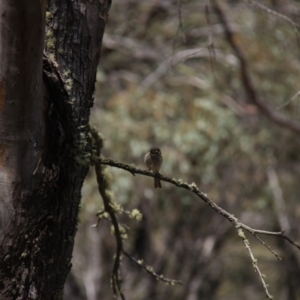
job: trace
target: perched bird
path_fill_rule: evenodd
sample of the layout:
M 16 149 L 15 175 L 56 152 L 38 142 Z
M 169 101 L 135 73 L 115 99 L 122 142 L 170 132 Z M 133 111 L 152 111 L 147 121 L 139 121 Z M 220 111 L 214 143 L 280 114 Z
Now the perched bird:
M 163 160 L 160 149 L 157 147 L 151 147 L 151 148 L 146 154 L 144 158 L 144 161 L 148 168 L 154 172 L 155 173 L 159 173 Z M 162 188 L 162 186 L 159 178 L 154 178 L 154 188 Z

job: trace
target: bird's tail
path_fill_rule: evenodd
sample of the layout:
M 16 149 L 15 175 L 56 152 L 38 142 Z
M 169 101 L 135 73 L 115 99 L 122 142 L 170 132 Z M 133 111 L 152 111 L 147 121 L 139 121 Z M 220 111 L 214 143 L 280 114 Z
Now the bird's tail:
M 154 178 L 154 188 L 162 188 L 161 182 L 159 178 Z

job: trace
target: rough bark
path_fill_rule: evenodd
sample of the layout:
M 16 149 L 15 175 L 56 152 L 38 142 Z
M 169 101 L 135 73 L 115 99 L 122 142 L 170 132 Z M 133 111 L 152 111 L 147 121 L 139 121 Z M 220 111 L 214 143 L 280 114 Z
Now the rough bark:
M 76 229 L 81 186 L 88 169 L 87 155 L 90 144 L 88 132 L 88 124 L 97 66 L 100 55 L 101 43 L 110 3 L 103 1 L 81 1 L 49 0 L 46 16 L 46 54 L 43 61 L 45 22 L 45 5 L 44 1 L 2 0 L 0 4 L 0 192 L 1 218 L 0 257 L 0 299 L 61 299 L 64 282 L 69 271 Z

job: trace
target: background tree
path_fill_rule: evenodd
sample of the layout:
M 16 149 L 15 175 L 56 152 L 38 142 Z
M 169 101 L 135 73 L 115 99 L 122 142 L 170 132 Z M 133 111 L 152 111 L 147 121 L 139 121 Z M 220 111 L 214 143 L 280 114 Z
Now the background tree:
M 71 260 L 78 215 L 78 207 L 81 196 L 80 192 L 88 167 L 84 160 L 84 152 L 92 146 L 87 134 L 90 110 L 93 100 L 94 85 L 102 38 L 110 3 L 109 1 L 48 1 L 46 10 L 46 1 L 33 1 L 27 2 L 17 1 L 1 1 L 0 34 L 1 38 L 0 53 L 0 166 L 1 239 L 0 248 L 0 299 L 61 299 L 64 283 L 71 266 Z M 44 43 L 45 54 L 43 59 Z
M 207 12 L 204 1 L 181 1 L 181 25 L 178 13 L 178 1 L 141 2 L 116 0 L 113 4 L 107 33 L 104 38 L 103 59 L 97 75 L 98 81 L 93 121 L 106 137 L 103 153 L 108 157 L 144 168 L 143 157 L 152 144 L 160 146 L 164 157 L 162 174 L 196 184 L 212 199 L 250 226 L 270 230 L 284 229 L 294 240 L 299 241 L 297 220 L 299 216 L 298 190 L 299 166 L 299 140 L 294 130 L 279 124 L 256 104 L 246 88 L 242 75 L 241 61 L 227 37 L 225 25 L 212 0 Z M 152 179 L 135 176 L 112 167 L 114 200 L 128 210 L 139 208 L 145 217 L 139 223 L 124 216 L 119 216 L 120 223 L 130 228 L 126 247 L 131 254 L 149 264 L 160 274 L 183 281 L 183 286 L 170 287 L 159 283 L 124 258 L 121 268 L 124 282 L 124 292 L 128 299 L 249 299 L 265 297 L 262 285 L 252 267 L 247 251 L 230 224 L 187 191 L 162 182 L 164 188 L 159 192 L 152 189 Z M 219 1 L 236 44 L 246 62 L 248 75 L 259 99 L 275 113 L 285 117 L 292 122 L 299 122 L 299 58 L 298 35 L 290 21 L 241 1 Z M 95 221 L 95 212 L 104 208 L 98 198 L 96 180 L 91 173 L 84 187 L 80 229 L 75 246 L 73 274 L 89 300 L 105 298 L 111 293 L 110 282 L 115 243 L 110 233 L 111 224 L 102 220 L 97 230 L 89 228 Z M 298 299 L 299 253 L 279 238 L 268 237 L 264 240 L 284 259 L 280 262 L 264 247 L 252 238 L 247 236 L 275 299 Z M 299 16 L 299 5 L 297 1 L 263 1 L 268 7 L 296 21 Z

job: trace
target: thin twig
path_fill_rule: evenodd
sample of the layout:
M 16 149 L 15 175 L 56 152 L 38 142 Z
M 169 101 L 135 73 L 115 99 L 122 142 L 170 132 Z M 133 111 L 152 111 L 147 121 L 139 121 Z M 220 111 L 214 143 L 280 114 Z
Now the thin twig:
M 283 259 L 273 250 L 272 249 L 269 245 L 262 240 L 255 232 L 250 232 L 257 240 L 271 252 L 279 261 Z
M 292 240 L 287 236 L 283 233 L 285 232 L 281 232 L 280 236 L 284 239 L 286 240 L 294 246 L 300 250 L 300 245 Z
M 297 28 L 300 28 L 300 25 L 292 20 L 292 19 L 278 12 L 273 10 L 266 6 L 253 0 L 243 0 L 251 4 L 255 7 L 269 14 L 274 16 L 275 17 L 283 20 L 293 26 L 296 31 L 298 31 Z
M 158 280 L 166 283 L 171 285 L 178 284 L 182 285 L 183 283 L 179 280 L 169 279 L 163 276 L 164 275 L 159 275 L 155 272 L 153 270 L 151 267 L 147 266 L 140 260 L 138 260 L 131 256 L 130 254 L 123 250 L 123 254 L 127 257 L 133 262 L 143 269 L 148 273 L 153 276 Z
M 238 235 L 243 241 L 247 250 L 248 250 L 250 257 L 252 261 L 253 268 L 255 269 L 259 276 L 263 286 L 266 294 L 269 299 L 273 299 L 273 297 L 270 293 L 268 289 L 268 287 L 264 279 L 264 275 L 261 272 L 258 266 L 257 261 L 251 249 L 249 242 L 241 228 L 237 228 L 238 234 Z

